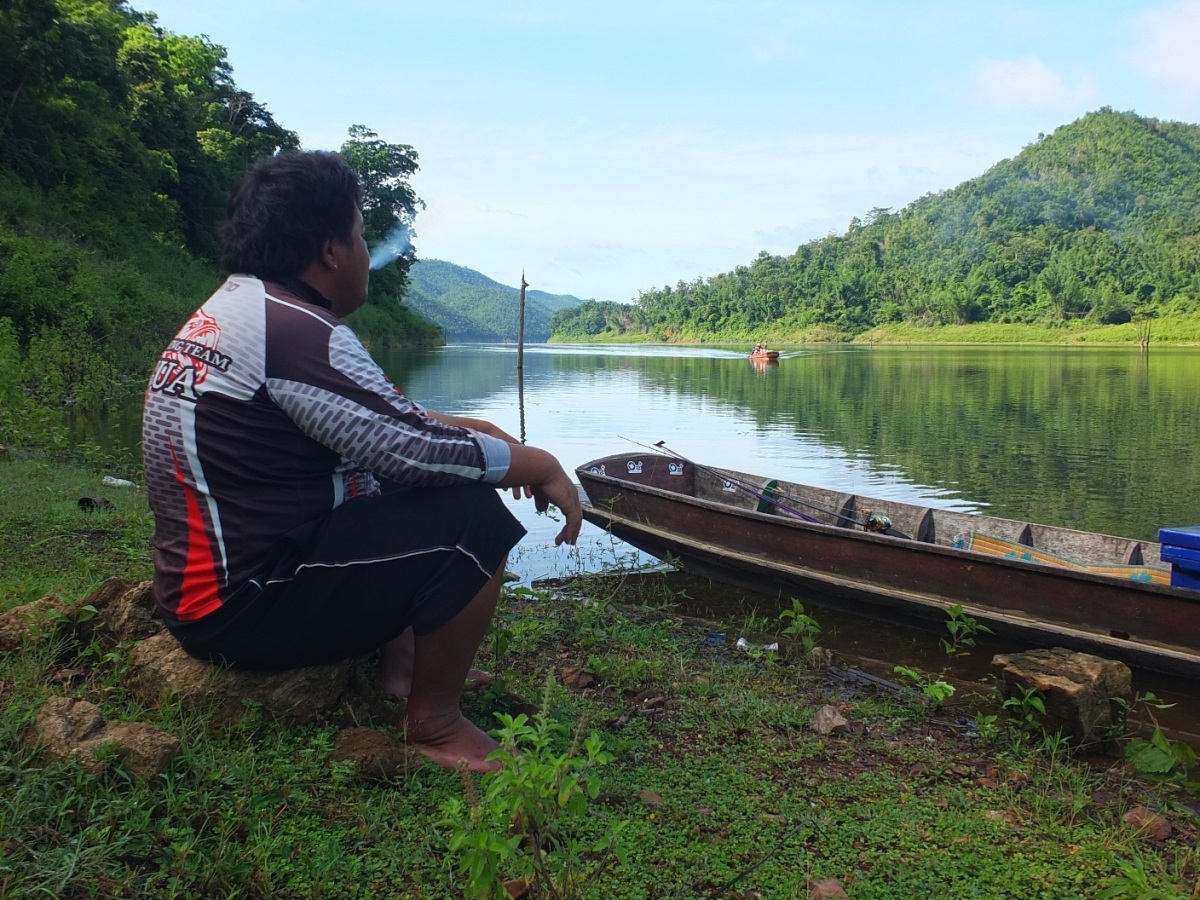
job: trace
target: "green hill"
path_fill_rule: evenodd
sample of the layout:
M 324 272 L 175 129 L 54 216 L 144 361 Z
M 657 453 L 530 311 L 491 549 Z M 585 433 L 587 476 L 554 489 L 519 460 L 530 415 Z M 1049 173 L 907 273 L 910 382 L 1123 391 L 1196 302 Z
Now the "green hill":
M 1200 126 L 1153 119 L 1103 108 L 1036 140 L 1013 158 L 948 191 L 927 195 L 898 211 L 877 208 L 851 222 L 847 232 L 802 244 L 792 256 L 760 255 L 753 263 L 716 276 L 642 293 L 635 305 L 587 303 L 554 316 L 555 339 L 646 334 L 659 339 L 704 338 L 785 340 L 825 332 L 853 335 L 888 324 L 937 325 L 985 322 L 1053 325 L 1079 319 L 1110 324 L 1145 317 L 1200 314 Z
M 442 329 L 447 340 L 464 342 L 516 340 L 518 335 L 519 288 L 505 286 L 471 269 L 438 260 L 417 260 L 410 269 L 406 305 L 420 316 L 433 322 Z M 557 295 L 526 289 L 525 338 L 531 342 L 544 342 L 551 336 L 550 321 L 556 311 L 576 306 L 583 302 L 575 296 Z

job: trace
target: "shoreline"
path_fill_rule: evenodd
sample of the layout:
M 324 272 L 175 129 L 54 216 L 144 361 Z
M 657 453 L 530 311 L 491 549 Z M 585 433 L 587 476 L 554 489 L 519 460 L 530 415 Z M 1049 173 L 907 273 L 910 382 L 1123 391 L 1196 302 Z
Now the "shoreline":
M 856 345 L 976 346 L 981 345 L 1014 346 L 1082 346 L 1139 348 L 1143 337 L 1134 323 L 1115 325 L 1069 323 L 1059 326 L 1006 323 L 976 323 L 964 325 L 917 326 L 896 324 L 883 325 L 855 335 L 817 326 L 799 331 L 774 331 L 768 326 L 759 331 L 697 335 L 630 333 L 583 336 L 550 336 L 549 344 L 639 344 L 751 346 L 763 340 L 774 348 L 792 348 L 843 344 Z M 1200 315 L 1155 318 L 1148 338 L 1147 351 L 1159 347 L 1200 347 Z

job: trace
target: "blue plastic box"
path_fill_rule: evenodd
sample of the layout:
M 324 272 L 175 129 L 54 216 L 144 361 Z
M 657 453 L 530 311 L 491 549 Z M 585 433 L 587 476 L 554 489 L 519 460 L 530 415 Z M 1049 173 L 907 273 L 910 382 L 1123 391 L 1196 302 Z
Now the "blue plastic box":
M 1200 525 L 1181 528 L 1160 529 L 1161 559 L 1172 564 L 1171 586 L 1200 590 Z
M 1200 525 L 1175 528 L 1162 528 L 1159 532 L 1159 543 L 1176 547 L 1200 550 Z

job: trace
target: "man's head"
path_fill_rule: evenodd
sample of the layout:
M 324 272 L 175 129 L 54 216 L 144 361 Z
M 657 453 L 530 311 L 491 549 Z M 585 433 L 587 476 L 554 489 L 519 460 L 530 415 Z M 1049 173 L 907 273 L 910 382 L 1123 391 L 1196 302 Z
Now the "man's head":
M 260 161 L 239 181 L 229 196 L 226 220 L 221 229 L 222 263 L 229 273 L 243 273 L 274 280 L 301 276 L 316 269 L 320 281 L 327 277 L 344 281 L 357 274 L 358 260 L 331 256 L 331 244 L 354 257 L 358 255 L 357 243 L 362 243 L 360 205 L 363 191 L 358 176 L 338 154 L 322 151 L 288 151 Z M 313 284 L 333 300 L 328 284 Z M 364 264 L 362 291 L 366 289 Z

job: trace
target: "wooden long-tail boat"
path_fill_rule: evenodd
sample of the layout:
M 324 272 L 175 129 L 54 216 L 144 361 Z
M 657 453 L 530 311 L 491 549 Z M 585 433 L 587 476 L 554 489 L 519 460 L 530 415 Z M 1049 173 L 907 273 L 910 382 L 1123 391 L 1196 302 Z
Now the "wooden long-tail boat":
M 712 579 L 772 592 L 800 593 L 804 601 L 905 619 L 922 618 L 944 623 L 954 606 L 996 632 L 1024 641 L 1032 647 L 1070 647 L 1142 667 L 1200 677 L 1200 590 L 1171 585 L 1172 573 L 1157 543 L 860 496 L 701 465 L 680 457 L 649 451 L 608 456 L 575 469 L 587 497 L 583 517 L 637 548 Z

